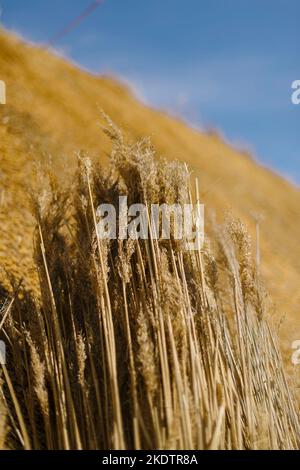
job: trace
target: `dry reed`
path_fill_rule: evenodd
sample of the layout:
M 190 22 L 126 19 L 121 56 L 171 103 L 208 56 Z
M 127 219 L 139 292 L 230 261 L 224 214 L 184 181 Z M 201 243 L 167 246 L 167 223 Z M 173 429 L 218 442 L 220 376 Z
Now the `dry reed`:
M 231 218 L 225 227 L 215 227 L 210 241 L 199 251 L 184 251 L 183 246 L 174 240 L 116 240 L 106 241 L 98 239 L 96 209 L 100 203 L 111 203 L 118 207 L 118 194 L 127 194 L 129 203 L 187 203 L 193 197 L 199 200 L 198 187 L 192 189 L 186 166 L 158 160 L 148 140 L 128 144 L 121 132 L 110 121 L 107 131 L 112 140 L 111 165 L 105 171 L 98 165 L 93 166 L 81 154 L 74 186 L 63 191 L 52 174 L 43 184 L 44 192 L 33 198 L 33 209 L 37 224 L 35 236 L 35 261 L 40 283 L 40 295 L 36 296 L 19 286 L 13 286 L 12 293 L 2 292 L 0 296 L 10 298 L 9 311 L 2 311 L 1 334 L 7 345 L 7 366 L 2 367 L 0 422 L 0 446 L 21 449 L 294 449 L 300 446 L 299 417 L 285 376 L 276 336 L 269 324 L 265 299 L 252 259 L 250 240 L 242 223 Z

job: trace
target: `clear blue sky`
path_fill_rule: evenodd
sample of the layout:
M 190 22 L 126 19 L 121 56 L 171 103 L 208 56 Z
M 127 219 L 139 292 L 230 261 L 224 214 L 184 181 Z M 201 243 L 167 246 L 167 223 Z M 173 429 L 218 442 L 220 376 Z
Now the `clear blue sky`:
M 240 147 L 250 150 L 258 160 L 292 180 L 300 184 L 300 105 L 296 106 L 291 103 L 291 83 L 300 77 L 300 0 L 105 0 L 103 4 L 75 30 L 59 42 L 56 47 L 77 63 L 96 73 L 112 73 L 130 83 L 137 94 L 145 101 L 153 106 L 165 109 L 204 129 L 218 128 L 227 140 Z M 3 12 L 2 21 L 5 26 L 16 30 L 29 39 L 40 42 L 47 41 L 51 36 L 83 10 L 91 0 L 0 0 Z

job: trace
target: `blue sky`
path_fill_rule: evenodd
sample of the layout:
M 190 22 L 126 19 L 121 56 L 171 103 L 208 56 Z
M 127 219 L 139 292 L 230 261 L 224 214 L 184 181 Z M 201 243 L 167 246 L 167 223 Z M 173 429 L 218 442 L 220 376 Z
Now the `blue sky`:
M 93 72 L 113 74 L 130 83 L 139 97 L 153 106 L 165 109 L 174 114 L 203 129 L 218 129 L 225 138 L 236 146 L 249 151 L 260 161 L 300 185 L 300 105 L 296 106 L 291 103 L 291 85 L 294 80 L 300 80 L 300 0 L 105 0 L 103 4 L 73 31 L 57 43 L 56 47 L 77 63 Z M 91 0 L 0 0 L 3 25 L 22 33 L 25 37 L 38 42 L 45 42 L 86 7 Z

